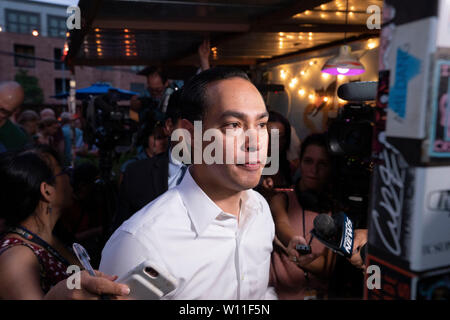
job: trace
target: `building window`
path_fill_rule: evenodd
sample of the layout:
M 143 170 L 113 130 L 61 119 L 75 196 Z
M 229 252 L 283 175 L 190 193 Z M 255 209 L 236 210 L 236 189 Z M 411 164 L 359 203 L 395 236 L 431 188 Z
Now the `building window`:
M 54 51 L 54 59 L 55 61 L 54 66 L 55 70 L 61 70 L 63 69 L 62 54 L 63 50 L 59 48 L 55 48 Z M 57 62 L 57 61 L 61 61 L 62 62 Z
M 6 23 L 6 31 L 10 32 L 21 33 L 26 33 L 31 34 L 34 29 L 40 32 L 40 15 L 37 13 L 28 12 L 13 10 L 5 9 Z
M 51 37 L 62 37 L 62 38 L 66 37 L 67 28 L 66 23 L 66 18 L 62 17 L 48 15 L 47 17 L 48 31 L 48 36 Z
M 62 94 L 60 93 L 66 92 L 64 93 L 69 93 L 70 87 L 70 79 L 67 79 L 55 78 L 54 82 L 55 88 L 55 95 Z M 63 89 L 63 85 L 64 83 L 64 87 Z
M 15 44 L 14 46 L 15 62 L 15 66 L 17 67 L 34 68 L 35 66 L 35 61 L 34 57 L 35 53 L 34 46 L 23 45 L 19 45 Z

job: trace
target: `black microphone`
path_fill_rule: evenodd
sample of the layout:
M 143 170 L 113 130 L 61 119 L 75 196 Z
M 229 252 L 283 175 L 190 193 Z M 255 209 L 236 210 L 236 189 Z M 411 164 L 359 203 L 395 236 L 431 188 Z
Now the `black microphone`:
M 351 257 L 353 249 L 354 233 L 353 223 L 349 217 L 344 212 L 340 212 L 331 217 L 326 214 L 319 214 L 314 220 L 314 228 L 311 232 L 311 234 L 327 247 L 339 254 L 347 258 Z

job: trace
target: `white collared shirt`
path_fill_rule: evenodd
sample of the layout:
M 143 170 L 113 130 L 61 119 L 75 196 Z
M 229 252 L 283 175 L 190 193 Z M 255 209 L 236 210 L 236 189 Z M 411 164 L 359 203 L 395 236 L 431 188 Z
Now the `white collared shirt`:
M 172 156 L 172 148 L 170 148 L 169 150 L 169 154 L 168 175 L 168 189 L 171 189 L 179 184 L 180 181 L 183 177 L 185 173 L 185 165 L 180 161 Z
M 136 213 L 116 230 L 107 243 L 102 252 L 102 257 L 99 269 L 103 272 L 120 277 L 144 261 L 150 260 L 164 269 L 177 279 L 179 286 L 163 299 L 272 299 L 276 298 L 273 288 L 268 287 L 271 252 L 275 229 L 269 206 L 264 198 L 254 190 L 247 190 L 242 193 L 240 219 L 239 224 L 236 216 L 222 211 L 200 188 L 187 170 L 182 182 L 176 187 L 163 194 Z

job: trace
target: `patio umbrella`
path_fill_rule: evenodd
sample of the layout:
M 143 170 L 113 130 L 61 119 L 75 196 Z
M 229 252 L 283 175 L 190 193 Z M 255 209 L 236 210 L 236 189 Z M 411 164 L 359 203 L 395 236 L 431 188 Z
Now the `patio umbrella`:
M 104 83 L 95 83 L 88 87 L 76 90 L 76 99 L 83 100 L 89 98 L 89 96 L 102 95 L 108 93 L 109 89 L 115 91 L 119 93 L 119 100 L 130 100 L 132 96 L 137 95 L 140 93 L 121 89 L 113 87 L 111 85 Z M 51 97 L 58 99 L 64 99 L 68 97 L 70 93 L 66 92 L 67 93 L 61 93 Z

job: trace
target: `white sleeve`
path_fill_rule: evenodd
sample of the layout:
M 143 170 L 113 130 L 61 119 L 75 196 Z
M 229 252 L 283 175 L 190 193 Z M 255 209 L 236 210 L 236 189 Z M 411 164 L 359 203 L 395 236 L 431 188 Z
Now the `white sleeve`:
M 110 275 L 116 275 L 120 277 L 125 274 L 144 261 L 148 260 L 161 261 L 156 251 L 151 249 L 146 243 L 145 247 L 133 234 L 120 230 L 115 232 L 106 244 L 103 250 L 99 269 L 100 271 Z

